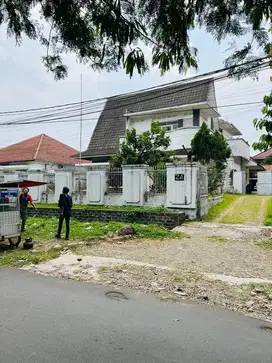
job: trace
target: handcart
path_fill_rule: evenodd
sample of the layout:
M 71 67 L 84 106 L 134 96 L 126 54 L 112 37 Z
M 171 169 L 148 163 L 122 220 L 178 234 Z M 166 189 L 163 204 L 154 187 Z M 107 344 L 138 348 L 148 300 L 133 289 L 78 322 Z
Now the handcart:
M 14 181 L 0 183 L 0 241 L 8 240 L 11 246 L 18 247 L 21 241 L 20 222 L 20 205 L 19 201 L 20 189 L 46 185 L 46 182 L 39 182 L 27 180 L 16 180 Z

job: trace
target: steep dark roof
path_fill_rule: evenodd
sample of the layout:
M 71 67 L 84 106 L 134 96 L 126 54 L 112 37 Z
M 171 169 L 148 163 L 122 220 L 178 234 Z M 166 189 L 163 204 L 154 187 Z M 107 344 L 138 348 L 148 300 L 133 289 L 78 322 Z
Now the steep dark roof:
M 112 155 L 118 151 L 119 147 L 119 137 L 125 135 L 126 125 L 126 120 L 123 114 L 128 113 L 144 111 L 161 108 L 204 102 L 208 102 L 214 107 L 216 107 L 215 93 L 214 88 L 214 82 L 212 78 L 199 81 L 179 83 L 173 86 L 167 86 L 147 91 L 142 91 L 129 94 L 111 97 L 108 99 L 96 125 L 87 150 L 82 153 L 82 157 L 87 158 Z

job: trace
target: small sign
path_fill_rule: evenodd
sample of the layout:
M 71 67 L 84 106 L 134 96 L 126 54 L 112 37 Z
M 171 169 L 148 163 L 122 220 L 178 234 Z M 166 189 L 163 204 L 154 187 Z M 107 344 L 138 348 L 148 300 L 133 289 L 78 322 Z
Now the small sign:
M 175 181 L 184 181 L 184 174 L 175 174 Z

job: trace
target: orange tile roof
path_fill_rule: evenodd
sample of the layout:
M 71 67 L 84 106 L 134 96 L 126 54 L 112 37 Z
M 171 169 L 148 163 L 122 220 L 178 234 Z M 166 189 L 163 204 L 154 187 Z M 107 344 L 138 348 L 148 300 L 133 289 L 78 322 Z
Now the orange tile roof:
M 272 155 L 272 148 L 271 148 L 266 151 L 262 152 L 258 154 L 253 157 L 254 160 L 262 160 L 266 158 L 271 155 Z
M 71 157 L 77 155 L 78 151 L 52 138 L 45 134 L 42 134 L 31 138 L 4 148 L 0 149 L 0 163 L 24 162 L 29 161 L 40 161 L 53 163 L 60 164 L 71 164 L 69 165 L 79 164 L 79 160 Z M 82 163 L 90 163 L 90 161 L 86 161 L 82 160 Z

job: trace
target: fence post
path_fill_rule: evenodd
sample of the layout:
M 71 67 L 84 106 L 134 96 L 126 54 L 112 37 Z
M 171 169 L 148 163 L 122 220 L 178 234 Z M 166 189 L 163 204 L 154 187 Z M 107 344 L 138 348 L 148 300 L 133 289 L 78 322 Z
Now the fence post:
M 123 165 L 123 201 L 124 205 L 129 205 L 144 206 L 144 197 L 147 190 L 147 175 L 148 165 Z
M 59 198 L 59 196 L 62 192 L 63 187 L 68 187 L 72 193 L 72 172 L 70 171 L 60 171 L 56 170 L 55 173 L 55 202 L 58 202 Z
M 94 166 L 88 166 L 87 173 L 87 204 L 98 205 L 103 205 L 104 203 L 105 194 L 106 190 L 106 171 L 108 167 L 106 166 L 98 166 L 92 165 Z
M 194 163 L 179 163 L 175 164 L 167 164 L 167 207 L 181 209 L 186 209 L 188 212 L 188 214 L 196 215 L 197 199 L 197 175 L 198 165 Z

